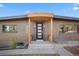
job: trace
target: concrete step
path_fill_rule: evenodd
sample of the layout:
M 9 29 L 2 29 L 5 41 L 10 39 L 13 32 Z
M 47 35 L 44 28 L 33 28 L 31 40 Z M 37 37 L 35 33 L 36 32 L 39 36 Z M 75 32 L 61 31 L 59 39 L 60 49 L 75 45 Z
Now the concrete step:
M 51 45 L 29 45 L 29 47 L 54 47 Z
M 44 43 L 50 44 L 50 42 L 46 41 L 32 41 L 31 44 L 34 44 L 38 43 L 36 44 L 41 43 L 39 44 Z
M 53 49 L 55 47 L 30 47 L 27 49 Z
M 48 43 L 40 43 L 42 42 L 36 43 L 37 42 L 33 43 L 35 42 L 32 43 L 28 45 L 31 46 L 44 46 L 42 47 L 47 46 L 51 46 L 52 48 L 52 44 Z
M 32 41 L 31 44 L 30 43 L 28 48 L 31 49 L 53 49 L 54 48 L 52 44 L 47 41 L 42 41 L 38 40 L 40 41 Z
M 47 55 L 45 54 L 49 55 L 58 54 L 58 50 L 57 52 L 56 48 L 54 48 L 54 46 L 50 43 L 46 41 L 34 41 L 29 44 L 28 49 L 18 49 L 14 50 L 16 49 L 12 50 L 2 51 L 1 50 L 0 55 Z
M 29 46 L 54 46 L 51 44 L 29 44 Z
M 34 54 L 35 53 L 40 54 L 44 53 L 45 55 L 45 53 L 50 54 L 57 53 L 57 52 L 54 48 L 52 49 L 30 49 L 28 50 Z
M 31 42 L 31 44 L 51 44 L 48 42 L 41 42 L 35 41 L 37 42 L 32 41 L 34 42 Z

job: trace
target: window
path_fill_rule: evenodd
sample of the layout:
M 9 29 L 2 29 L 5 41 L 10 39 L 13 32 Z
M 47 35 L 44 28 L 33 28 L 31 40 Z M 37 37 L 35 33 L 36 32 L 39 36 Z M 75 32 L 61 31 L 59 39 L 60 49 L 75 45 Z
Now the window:
M 42 33 L 38 33 L 38 35 L 42 35 Z
M 59 28 L 59 32 L 64 32 L 64 26 L 62 24 Z
M 42 32 L 42 30 L 38 30 L 38 32 Z
M 42 29 L 42 27 L 37 27 L 38 29 Z
M 3 25 L 3 31 L 6 32 L 15 32 L 16 30 L 16 26 L 14 25 Z
M 42 24 L 37 24 L 37 26 L 42 26 Z
M 41 34 L 40 36 L 39 34 L 38 38 L 42 38 Z
M 77 32 L 77 25 L 61 25 L 59 29 L 59 33 L 60 32 L 68 33 Z
M 79 34 L 79 25 L 77 25 L 77 31 Z

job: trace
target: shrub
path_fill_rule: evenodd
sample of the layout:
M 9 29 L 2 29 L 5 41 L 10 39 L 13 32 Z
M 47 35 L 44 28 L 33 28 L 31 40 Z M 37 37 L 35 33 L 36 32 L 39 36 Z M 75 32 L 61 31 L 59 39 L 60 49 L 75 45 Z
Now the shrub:
M 16 42 L 14 38 L 12 41 L 12 49 L 15 49 L 16 47 Z

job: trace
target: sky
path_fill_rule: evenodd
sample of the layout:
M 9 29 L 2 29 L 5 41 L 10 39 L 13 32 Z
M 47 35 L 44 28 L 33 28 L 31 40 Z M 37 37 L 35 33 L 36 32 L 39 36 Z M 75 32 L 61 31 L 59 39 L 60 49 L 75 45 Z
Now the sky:
M 26 15 L 30 13 L 36 13 L 40 12 L 43 13 L 41 12 L 46 13 L 51 13 L 55 15 L 65 16 L 74 17 L 79 17 L 79 3 L 0 3 L 0 17 L 14 16 L 21 15 L 25 15 L 26 13 Z

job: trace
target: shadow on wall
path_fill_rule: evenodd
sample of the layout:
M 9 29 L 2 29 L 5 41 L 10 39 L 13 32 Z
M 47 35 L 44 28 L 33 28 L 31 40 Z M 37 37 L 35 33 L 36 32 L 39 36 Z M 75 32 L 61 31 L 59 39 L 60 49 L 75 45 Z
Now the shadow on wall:
M 27 49 L 28 47 L 28 43 L 20 42 L 15 41 L 18 39 L 14 38 L 10 41 L 12 43 L 8 45 L 7 44 L 0 46 L 0 50 L 4 50 L 15 49 Z
M 16 42 L 16 39 L 13 39 L 12 42 L 12 49 L 19 49 L 28 48 L 28 44 L 26 44 L 23 42 Z

